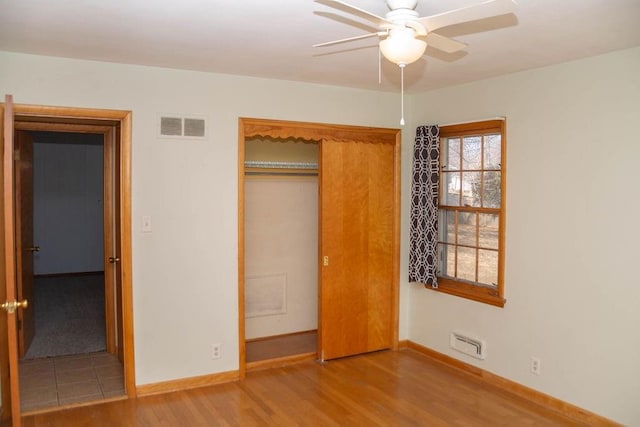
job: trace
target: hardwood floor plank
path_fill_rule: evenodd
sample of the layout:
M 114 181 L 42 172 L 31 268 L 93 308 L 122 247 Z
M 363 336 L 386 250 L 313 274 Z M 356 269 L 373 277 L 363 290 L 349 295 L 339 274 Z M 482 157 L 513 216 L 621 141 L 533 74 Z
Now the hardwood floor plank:
M 246 380 L 194 389 L 111 402 L 24 417 L 24 427 L 87 426 L 241 426 L 288 425 L 311 426 L 393 426 L 576 426 L 583 425 L 560 414 L 510 394 L 473 376 L 433 361 L 411 349 L 398 352 L 385 351 L 320 363 L 313 361 L 248 373 Z
M 255 362 L 295 355 L 310 353 L 316 353 L 317 349 L 317 330 L 312 330 L 295 333 L 271 337 L 262 338 L 251 340 L 247 340 L 245 350 L 247 363 Z

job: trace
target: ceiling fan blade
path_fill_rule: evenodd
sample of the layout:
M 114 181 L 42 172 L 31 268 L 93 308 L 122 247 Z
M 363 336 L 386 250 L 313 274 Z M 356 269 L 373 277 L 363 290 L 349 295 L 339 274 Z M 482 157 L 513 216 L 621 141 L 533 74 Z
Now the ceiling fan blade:
M 377 36 L 386 34 L 386 32 L 373 32 L 375 33 L 371 33 L 353 37 L 337 40 L 313 45 L 312 47 L 322 47 L 351 41 Z
M 454 53 L 464 49 L 468 45 L 466 44 L 447 37 L 434 33 L 430 33 L 426 36 L 425 40 L 428 46 L 431 46 L 447 53 Z
M 517 4 L 512 0 L 489 0 L 479 4 L 453 10 L 439 14 L 420 18 L 418 19 L 426 28 L 430 32 L 437 29 L 461 23 L 507 14 L 513 12 L 516 8 Z
M 391 22 L 382 17 L 339 0 L 314 0 L 318 3 L 344 11 L 361 17 L 379 26 L 387 24 L 392 24 Z

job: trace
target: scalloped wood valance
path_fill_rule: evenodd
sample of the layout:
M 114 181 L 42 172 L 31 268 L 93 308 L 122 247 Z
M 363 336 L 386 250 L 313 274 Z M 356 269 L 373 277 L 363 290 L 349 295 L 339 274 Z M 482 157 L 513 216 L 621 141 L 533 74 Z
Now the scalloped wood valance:
M 364 127 L 356 126 L 323 124 L 302 122 L 281 121 L 262 119 L 240 118 L 239 125 L 243 138 L 251 137 L 292 138 L 318 142 L 324 140 L 347 142 L 384 143 L 394 144 L 400 140 L 400 129 Z

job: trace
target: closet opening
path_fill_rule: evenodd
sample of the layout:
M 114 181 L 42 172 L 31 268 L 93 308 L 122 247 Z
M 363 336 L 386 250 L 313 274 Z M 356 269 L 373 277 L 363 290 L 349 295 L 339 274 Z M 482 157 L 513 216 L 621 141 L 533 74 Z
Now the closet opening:
M 318 141 L 290 137 L 280 138 L 256 136 L 244 140 L 244 188 L 245 206 L 244 233 L 245 239 L 244 288 L 245 302 L 244 329 L 246 366 L 251 369 L 303 358 L 315 359 L 317 354 L 318 300 Z
M 305 360 L 325 361 L 374 351 L 398 349 L 398 301 L 400 205 L 400 130 L 394 129 L 246 118 L 239 118 L 238 142 L 238 313 L 240 378 L 244 378 L 247 371 L 280 366 Z M 258 361 L 249 354 L 254 346 L 265 344 L 282 351 L 285 347 L 281 340 L 307 335 L 308 342 L 313 343 L 313 333 L 317 338 L 315 347 L 290 350 L 285 355 L 263 352 Z M 300 255 L 307 254 L 292 264 L 302 272 L 295 274 L 286 267 L 274 264 L 290 254 Z M 276 241 L 285 238 L 306 242 L 302 250 L 291 243 L 281 244 Z M 283 318 L 294 313 L 300 317 L 285 328 Z M 293 297 L 299 287 L 309 290 L 306 296 Z M 271 261 L 260 261 L 255 255 L 271 257 Z M 302 281 L 308 281 L 306 286 L 298 285 Z

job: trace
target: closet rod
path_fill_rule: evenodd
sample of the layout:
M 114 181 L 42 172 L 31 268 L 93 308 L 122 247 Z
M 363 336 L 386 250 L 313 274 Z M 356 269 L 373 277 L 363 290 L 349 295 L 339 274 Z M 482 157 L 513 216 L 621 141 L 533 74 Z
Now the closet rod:
M 262 161 L 245 161 L 244 165 L 246 169 L 247 168 L 279 169 L 295 169 L 314 170 L 318 170 L 318 163 L 292 162 L 284 162 Z
M 246 171 L 244 176 L 269 176 L 292 177 L 315 177 L 319 175 L 316 171 L 300 172 L 279 172 L 274 170 L 268 171 L 262 170 L 264 171 Z

